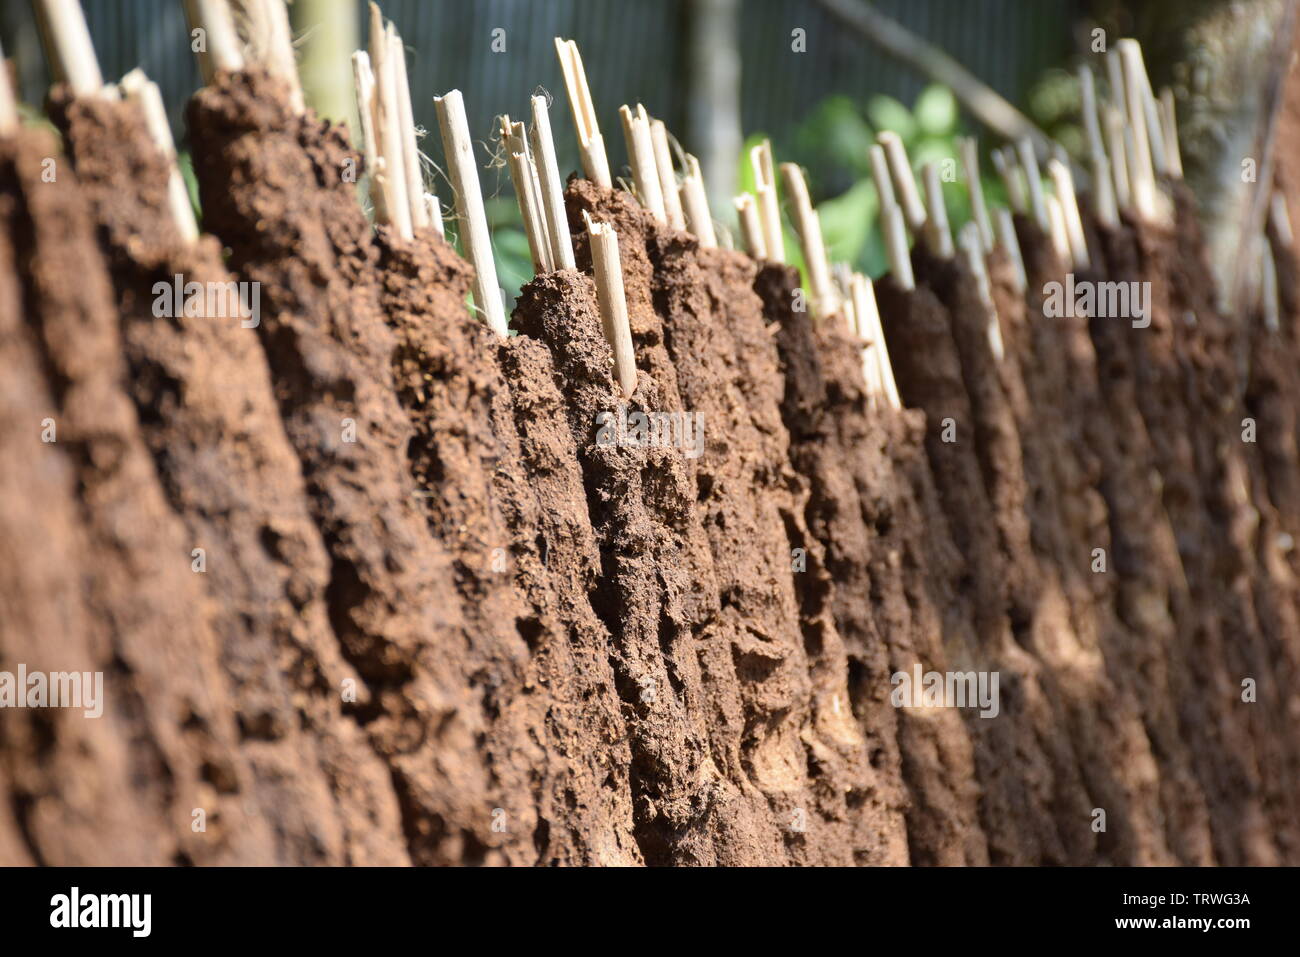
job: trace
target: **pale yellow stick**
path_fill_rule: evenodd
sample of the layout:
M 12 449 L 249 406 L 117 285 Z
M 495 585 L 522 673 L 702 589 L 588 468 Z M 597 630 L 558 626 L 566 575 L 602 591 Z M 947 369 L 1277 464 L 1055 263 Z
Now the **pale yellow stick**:
M 854 281 L 855 310 L 861 335 L 871 341 L 877 376 L 889 405 L 896 410 L 901 409 L 902 405 L 896 383 L 874 292 L 874 286 L 866 276 L 856 275 Z M 901 212 L 896 204 L 893 208 L 901 225 Z
M 914 235 L 920 236 L 926 220 L 926 212 L 905 147 L 898 135 L 890 131 L 883 131 L 877 135 L 877 141 L 884 148 L 892 176 L 895 193 L 905 218 L 907 225 Z
M 1048 232 L 1050 240 L 1063 268 L 1070 270 L 1072 263 L 1072 258 L 1065 218 L 1062 205 L 1056 196 L 1048 195 L 1045 201 L 1048 213 Z
M 1158 109 L 1164 140 L 1168 173 L 1172 178 L 1181 180 L 1184 174 L 1177 128 L 1175 98 L 1172 90 L 1167 87 L 1162 90 L 1158 104 Z
M 1272 333 L 1280 330 L 1280 307 L 1276 266 L 1271 247 L 1266 237 L 1261 235 L 1257 238 L 1261 275 L 1261 305 L 1265 327 Z
M 535 274 L 543 274 L 553 271 L 550 242 L 544 219 L 544 215 L 537 202 L 537 198 L 532 188 L 533 173 L 528 153 L 521 138 L 516 133 L 508 116 L 501 116 L 501 142 L 507 154 L 509 169 L 519 205 Z
M 378 146 L 374 118 L 377 112 L 375 105 L 376 97 L 375 83 L 368 53 L 364 51 L 355 51 L 352 58 L 357 105 L 362 134 L 365 166 L 370 176 L 370 197 L 376 221 L 384 223 L 391 222 L 386 205 L 386 193 L 383 180 L 382 159 Z
M 1023 295 L 1028 289 L 1027 274 L 1011 211 L 1005 208 L 998 208 L 995 218 L 997 226 L 998 242 L 1007 254 L 1012 264 L 1016 289 Z
M 1068 165 L 1057 158 L 1048 160 L 1047 168 L 1063 212 L 1072 261 L 1075 268 L 1088 268 L 1090 264 L 1090 257 L 1086 242 L 1086 238 L 1072 175 Z
M 606 152 L 598 124 L 580 54 L 574 41 L 555 38 L 555 44 L 565 81 L 579 143 L 581 160 L 587 178 L 598 185 L 607 188 L 613 188 Z
M 533 122 L 531 133 L 533 162 L 537 165 L 541 204 L 551 245 L 551 260 L 555 269 L 576 269 L 572 244 L 563 197 L 563 189 L 556 157 L 549 118 L 547 96 L 534 96 L 531 101 Z
M 190 28 L 203 30 L 205 50 L 197 53 L 204 84 L 210 84 L 218 71 L 237 72 L 244 69 L 244 60 L 233 18 L 227 0 L 184 0 Z
M 1093 173 L 1093 197 L 1099 222 L 1103 226 L 1113 229 L 1119 225 L 1119 216 L 1110 164 L 1104 152 L 1099 152 L 1092 155 Z
M 36 11 L 42 22 L 43 36 L 46 42 L 48 59 L 56 80 L 66 83 L 73 96 L 99 96 L 104 86 L 103 78 L 79 0 L 36 0 Z
M 442 97 L 434 98 L 450 178 L 455 189 L 462 244 L 474 269 L 472 289 L 476 305 L 490 327 L 503 337 L 508 335 L 503 303 L 500 296 L 490 237 L 463 99 L 459 90 L 452 90 Z
M 1135 40 L 1119 40 L 1117 44 L 1123 66 L 1129 129 L 1132 136 L 1133 153 L 1130 157 L 1130 181 L 1134 206 L 1138 215 L 1147 220 L 1154 220 L 1158 213 L 1155 178 L 1146 110 L 1146 98 L 1140 49 Z
M 877 344 L 858 317 L 859 304 L 862 294 L 858 287 L 858 275 L 850 274 L 842 301 L 842 308 L 851 331 L 866 343 L 861 349 L 860 355 L 866 392 L 870 406 L 874 407 L 883 397 L 883 385 L 881 381 L 875 351 Z
M 750 159 L 755 178 L 759 220 L 762 227 L 767 257 L 771 262 L 785 263 L 785 247 L 775 180 L 775 170 L 770 141 L 765 141 L 751 149 Z
M 915 289 L 915 282 L 907 243 L 906 226 L 901 208 L 896 204 L 887 208 L 882 223 L 887 255 L 894 281 L 904 290 L 909 291 Z
M 538 218 L 535 224 L 540 238 L 545 238 L 547 272 L 557 268 L 554 256 L 555 243 L 551 236 L 543 203 L 543 192 L 541 184 L 541 175 L 525 124 L 521 122 L 511 123 L 513 149 L 523 153 L 527 160 L 528 181 L 526 185 L 532 194 L 532 203 L 537 212 Z
M 375 84 L 372 114 L 378 163 L 372 176 L 372 184 L 377 183 L 383 194 L 382 202 L 374 204 L 377 222 L 392 226 L 400 238 L 409 239 L 413 236 L 410 220 L 409 204 L 405 196 L 406 184 L 393 82 L 389 44 L 378 5 L 372 2 L 369 7 L 369 46 L 370 64 Z
M 637 197 L 644 208 L 648 210 L 657 222 L 667 224 L 667 219 L 648 124 L 644 123 L 636 111 L 625 105 L 619 109 Z
M 630 329 L 616 232 L 611 225 L 593 222 L 584 210 L 590 242 L 597 296 L 605 335 L 612 348 L 615 368 L 615 376 L 626 400 L 636 391 L 637 379 L 634 350 Z
M 142 113 L 151 138 L 164 157 L 168 168 L 168 202 L 172 218 L 184 242 L 188 245 L 198 239 L 199 232 L 186 187 L 178 166 L 175 146 L 161 93 L 156 83 L 148 80 L 143 71 L 137 68 L 126 75 L 120 83 L 128 101 L 135 104 Z
M 687 226 L 699 241 L 702 247 L 714 249 L 717 245 L 717 238 L 698 160 L 693 155 L 687 154 L 688 169 L 681 187 L 681 201 L 684 207 Z
M 829 315 L 838 308 L 838 300 L 833 287 L 828 261 L 818 219 L 813 209 L 802 170 L 795 164 L 783 163 L 780 168 L 793 213 L 792 217 L 798 234 L 811 289 L 815 314 L 822 316 Z
M 405 59 L 405 51 L 400 35 L 390 26 L 389 52 L 394 64 L 394 79 L 407 199 L 410 209 L 412 227 L 416 230 L 425 228 L 429 225 L 424 200 L 424 189 Z
M 1039 165 L 1032 141 L 1028 137 L 1024 137 L 1016 145 L 1016 151 L 1027 182 L 1031 210 L 1040 227 L 1045 231 L 1050 230 L 1050 225 Z
M 1270 200 L 1269 215 L 1280 242 L 1287 249 L 1293 248 L 1295 240 L 1291 220 L 1285 195 L 1279 190 L 1273 190 Z
M 979 297 L 988 315 L 987 334 L 991 352 L 997 361 L 1002 361 L 1005 351 L 997 312 L 978 229 L 969 223 L 961 231 L 958 241 L 967 264 L 974 277 Z
M 9 136 L 17 132 L 19 122 L 15 99 L 10 85 L 8 69 L 4 66 L 5 62 L 2 48 L 0 51 L 0 136 Z
M 765 260 L 767 256 L 763 230 L 760 221 L 756 202 L 751 194 L 746 193 L 734 198 L 733 202 L 737 211 L 744 243 L 747 251 L 751 257 L 757 261 Z
M 1014 212 L 1022 214 L 1027 213 L 1028 207 L 1023 186 L 1017 174 L 1019 168 L 1018 164 L 1014 159 L 1014 150 L 992 150 L 991 157 L 996 171 L 1002 180 L 1009 204 Z
M 1116 204 L 1120 210 L 1131 210 L 1133 203 L 1133 195 L 1129 175 L 1129 160 L 1126 139 L 1124 114 L 1113 105 L 1108 105 L 1103 112 L 1103 124 L 1110 157 L 1110 170 L 1112 175 Z
M 296 59 L 293 51 L 292 36 L 288 13 L 284 0 L 262 0 L 270 33 L 268 39 L 268 70 L 283 81 L 289 87 L 291 108 L 298 114 L 305 112 L 305 102 L 297 69 Z
M 1082 104 L 1081 110 L 1090 156 L 1105 152 L 1099 117 L 1095 86 L 1095 78 L 1091 67 L 1083 65 L 1079 67 L 1079 80 Z
M 973 219 L 978 229 L 986 253 L 992 250 L 994 241 L 993 230 L 984 196 L 979 166 L 978 146 L 974 138 L 963 137 L 958 139 L 958 146 L 967 183 Z
M 439 200 L 437 196 L 429 193 L 424 193 L 424 201 L 428 220 L 432 229 L 445 238 L 445 227 Z
M 871 146 L 869 152 L 873 181 L 877 191 L 880 212 L 883 216 L 883 212 L 888 206 L 896 205 L 897 201 L 892 182 L 887 159 L 884 148 L 878 144 Z
M 922 231 L 927 245 L 933 254 L 946 260 L 954 255 L 953 239 L 947 215 L 945 201 L 937 163 L 931 162 L 924 165 L 922 172 L 928 210 L 928 215 Z
M 675 175 L 666 126 L 661 120 L 653 119 L 650 125 L 653 152 L 668 224 L 672 229 L 686 229 L 686 221 Z

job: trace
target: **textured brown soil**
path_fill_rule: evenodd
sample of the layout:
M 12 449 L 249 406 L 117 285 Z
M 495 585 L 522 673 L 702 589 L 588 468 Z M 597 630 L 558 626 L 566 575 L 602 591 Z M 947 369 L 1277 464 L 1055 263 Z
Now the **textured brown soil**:
M 105 671 L 105 716 L 28 709 L 0 716 L 0 863 L 542 864 L 1256 864 L 1300 862 L 1300 743 L 1297 738 L 1300 384 L 1295 369 L 1300 271 L 1281 261 L 1282 329 L 1217 316 L 1192 203 L 1176 189 L 1179 228 L 1088 226 L 1097 265 L 1078 280 L 1139 279 L 1153 283 L 1153 325 L 1044 315 L 1045 286 L 1065 273 L 1032 223 L 1019 222 L 1031 289 L 1018 295 L 1005 259 L 993 259 L 993 315 L 963 265 L 916 252 L 914 293 L 881 279 L 876 293 L 905 408 L 896 412 L 865 393 L 861 347 L 842 319 L 796 310 L 797 274 L 660 227 L 627 195 L 572 178 L 565 193 L 579 269 L 539 276 L 523 288 L 509 338 L 495 336 L 466 305 L 471 269 L 431 232 L 405 242 L 367 223 L 344 169 L 359 160 L 340 130 L 288 110 L 283 89 L 262 74 L 224 75 L 192 101 L 189 120 L 208 233 L 186 249 L 166 217 L 165 170 L 128 105 L 51 101 L 67 145 L 54 184 L 40 177 L 54 141 L 33 133 L 0 146 L 0 603 L 0 668 Z M 639 375 L 630 401 L 617 390 L 595 297 L 582 213 L 616 227 Z M 181 273 L 186 280 L 260 282 L 260 321 L 153 315 L 153 285 Z M 922 670 L 997 672 L 1001 710 L 893 707 L 893 675 Z M 603 439 L 600 415 L 639 412 L 701 415 L 703 451 Z M 1007 355 L 993 356 L 988 323 L 998 322 Z M 1260 437 L 1241 441 L 1247 415 Z

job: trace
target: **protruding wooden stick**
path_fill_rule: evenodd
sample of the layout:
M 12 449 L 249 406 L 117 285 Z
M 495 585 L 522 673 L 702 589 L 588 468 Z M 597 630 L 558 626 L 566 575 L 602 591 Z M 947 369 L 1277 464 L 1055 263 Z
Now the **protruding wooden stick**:
M 189 245 L 198 239 L 199 232 L 186 187 L 178 166 L 175 146 L 161 93 L 156 83 L 149 80 L 138 67 L 123 77 L 120 85 L 128 101 L 136 105 L 141 112 L 151 138 L 166 160 L 168 171 L 168 203 L 172 218 L 184 242 Z
M 1048 195 L 1045 201 L 1048 213 L 1048 234 L 1054 250 L 1059 258 L 1062 268 L 1069 270 L 1072 265 L 1072 256 L 1065 216 L 1061 202 L 1055 195 Z
M 999 208 L 995 216 L 999 245 L 1003 248 L 1012 264 L 1015 284 L 1017 291 L 1024 295 L 1028 288 L 1027 274 L 1014 223 L 1013 215 L 1009 209 Z
M 491 328 L 503 337 L 508 333 L 503 303 L 500 296 L 490 237 L 463 99 L 459 90 L 453 90 L 434 100 L 450 177 L 455 190 L 462 245 L 474 269 L 472 288 L 475 304 Z
M 352 58 L 358 113 L 361 128 L 366 169 L 370 177 L 370 197 L 376 221 L 384 223 L 391 222 L 386 203 L 385 173 L 375 125 L 377 91 L 368 53 L 364 51 L 355 51 Z
M 1117 47 L 1123 63 L 1129 129 L 1132 135 L 1133 153 L 1130 157 L 1130 182 L 1134 207 L 1138 215 L 1150 221 L 1157 217 L 1158 211 L 1155 178 L 1146 108 L 1146 94 L 1140 48 L 1134 40 L 1118 40 Z
M 680 189 L 681 202 L 685 209 L 685 219 L 690 232 L 696 236 L 703 248 L 715 248 L 718 244 L 699 162 L 695 156 L 687 154 L 688 169 Z
M 1090 65 L 1081 65 L 1078 72 L 1081 97 L 1081 112 L 1090 156 L 1105 152 L 1099 118 L 1094 75 Z
M 1023 185 L 1017 175 L 1019 167 L 1018 163 L 1015 159 L 1014 149 L 1008 148 L 1004 150 L 993 150 L 991 156 L 995 169 L 1002 181 L 1011 209 L 1018 213 L 1023 214 L 1028 211 L 1028 206 Z
M 686 229 L 686 221 L 675 175 L 666 126 L 661 120 L 653 119 L 650 125 L 651 137 L 656 169 L 660 182 L 668 225 L 675 229 Z
M 1183 168 L 1177 127 L 1175 98 L 1172 89 L 1167 87 L 1162 89 L 1158 103 L 1158 113 L 1163 135 L 1169 177 L 1180 180 L 1183 178 Z
M 793 216 L 809 278 L 815 314 L 822 317 L 831 314 L 838 306 L 838 298 L 835 293 L 831 278 L 830 270 L 819 222 L 813 209 L 802 170 L 795 164 L 783 163 L 780 168 L 784 180 L 786 192 L 792 207 Z
M 765 260 L 767 256 L 763 230 L 760 221 L 756 202 L 751 194 L 746 193 L 736 197 L 733 201 L 738 214 L 744 244 L 749 255 L 757 261 Z
M 429 193 L 424 193 L 424 201 L 427 217 L 431 228 L 436 231 L 438 235 L 445 237 L 445 226 L 439 199 L 436 195 Z
M 291 109 L 298 114 L 305 113 L 305 102 L 298 73 L 288 12 L 283 0 L 263 0 L 269 32 L 267 70 L 282 80 L 289 88 Z
M 525 139 L 516 131 L 516 127 L 522 128 L 523 124 L 511 124 L 509 116 L 501 116 L 500 120 L 502 145 L 507 155 L 511 177 L 518 201 L 535 274 L 541 275 L 554 270 L 549 235 L 545 223 L 545 217 L 533 188 L 533 170 Z
M 1027 136 L 1016 143 L 1016 152 L 1025 174 L 1031 209 L 1035 219 L 1043 230 L 1047 231 L 1050 227 L 1039 165 L 1032 141 Z
M 40 22 L 48 60 L 56 80 L 66 83 L 74 96 L 98 96 L 105 85 L 80 3 L 76 0 L 37 0 L 35 6 Z
M 1110 158 L 1110 166 L 1117 206 L 1123 210 L 1130 210 L 1133 205 L 1133 196 L 1129 174 L 1129 161 L 1124 115 L 1116 106 L 1108 105 L 1103 112 L 1103 125 Z
M 785 251 L 775 177 L 775 169 L 770 140 L 751 148 L 750 159 L 756 185 L 756 195 L 759 218 L 763 233 L 768 260 L 779 263 L 785 263 Z
M 849 329 L 857 336 L 865 342 L 860 353 L 863 377 L 869 406 L 873 408 L 883 399 L 884 390 L 875 353 L 876 344 L 872 336 L 858 318 L 859 302 L 863 295 L 856 286 L 858 276 L 850 271 L 842 290 L 841 308 L 845 316 Z M 861 307 L 865 311 L 868 307 L 864 302 Z
M 423 229 L 429 225 L 424 199 L 423 180 L 405 59 L 405 49 L 400 36 L 390 23 L 389 50 L 394 66 L 394 81 L 407 197 L 413 229 Z
M 927 245 L 933 254 L 946 260 L 954 255 L 953 241 L 947 213 L 938 164 L 933 162 L 925 164 L 922 171 L 928 210 L 928 216 L 923 228 L 923 234 Z
M 909 291 L 915 289 L 915 284 L 908 246 L 906 228 L 901 207 L 896 204 L 886 208 L 882 222 L 886 251 L 894 281 L 904 290 Z
M 870 351 L 874 362 L 877 379 L 890 406 L 897 411 L 902 407 L 882 326 L 872 283 L 868 278 L 859 274 L 853 277 L 852 296 L 860 335 L 871 342 Z M 892 209 L 898 222 L 902 225 L 901 210 L 895 204 Z
M 551 245 L 551 261 L 555 269 L 576 269 L 572 244 L 563 197 L 563 189 L 556 157 L 549 118 L 547 96 L 534 96 L 531 101 L 533 124 L 531 132 L 533 161 L 537 167 L 541 204 Z
M 511 126 L 513 149 L 524 154 L 527 159 L 527 170 L 529 175 L 527 185 L 532 194 L 532 203 L 537 212 L 538 218 L 536 224 L 540 236 L 545 238 L 545 244 L 549 269 L 557 268 L 554 258 L 555 243 L 551 238 L 545 211 L 541 181 L 541 173 L 526 125 L 522 122 L 513 122 Z
M 1265 326 L 1268 331 L 1276 333 L 1280 328 L 1280 307 L 1276 266 L 1271 247 L 1265 235 L 1260 235 L 1257 240 L 1259 252 L 1261 303 L 1261 309 Z
M 908 226 L 914 234 L 919 236 L 925 223 L 926 213 L 904 145 L 898 135 L 891 131 L 882 131 L 877 136 L 878 143 L 884 148 L 892 176 L 895 193 Z
M 16 101 L 10 82 L 2 47 L 0 47 L 0 137 L 11 136 L 17 132 L 19 123 Z
M 191 29 L 203 29 L 205 37 L 205 50 L 197 54 L 205 86 L 211 83 L 217 71 L 236 72 L 244 69 L 244 59 L 234 22 L 227 0 L 184 0 Z
M 981 180 L 979 165 L 978 145 L 974 138 L 964 137 L 958 139 L 958 147 L 969 192 L 972 216 L 980 235 L 986 253 L 992 251 L 994 241 L 993 230 L 986 203 Z
M 869 152 L 873 181 L 875 185 L 879 202 L 879 211 L 882 216 L 886 208 L 893 205 L 898 205 L 892 182 L 887 159 L 884 148 L 877 144 L 870 147 Z
M 1295 246 L 1295 237 L 1285 195 L 1279 190 L 1275 189 L 1270 196 L 1269 216 L 1281 244 L 1289 250 Z
M 635 111 L 625 104 L 619 109 L 637 197 L 644 208 L 648 210 L 657 222 L 667 225 L 667 219 L 661 186 L 654 157 L 652 139 L 648 123 Z
M 1057 197 L 1062 208 L 1073 265 L 1077 268 L 1088 268 L 1090 264 L 1090 257 L 1073 179 L 1069 166 L 1058 158 L 1048 160 L 1047 171 L 1053 182 Z
M 993 296 L 978 227 L 972 223 L 968 223 L 961 230 L 958 239 L 965 261 L 974 277 L 979 297 L 988 315 L 987 332 L 990 349 L 996 360 L 1000 362 L 1004 359 L 1005 350 L 1000 327 L 1000 322 Z
M 369 28 L 370 61 L 375 81 L 373 120 L 376 137 L 376 148 L 382 160 L 371 183 L 377 178 L 383 193 L 383 203 L 376 205 L 376 221 L 391 225 L 401 239 L 410 240 L 413 236 L 402 145 L 395 71 L 389 38 L 384 26 L 378 5 L 371 1 Z
M 617 237 L 612 225 L 593 222 L 584 210 L 589 237 L 597 295 L 604 332 L 613 352 L 616 377 L 625 399 L 630 398 L 636 390 L 637 380 L 634 350 L 627 310 Z
M 1110 229 L 1116 228 L 1119 223 L 1119 215 L 1110 163 L 1103 151 L 1092 155 L 1093 173 L 1093 198 L 1099 222 L 1103 226 Z
M 1141 86 L 1142 111 L 1147 128 L 1154 171 L 1158 176 L 1166 176 L 1170 173 L 1167 147 L 1156 98 L 1145 64 L 1140 43 L 1135 40 L 1129 40 L 1130 48 L 1134 52 L 1137 73 Z M 1117 46 L 1126 44 L 1122 39 Z
M 607 188 L 613 187 L 605 148 L 598 124 L 579 50 L 575 42 L 556 37 L 555 44 L 562 70 L 575 123 L 583 168 L 587 178 L 597 185 Z

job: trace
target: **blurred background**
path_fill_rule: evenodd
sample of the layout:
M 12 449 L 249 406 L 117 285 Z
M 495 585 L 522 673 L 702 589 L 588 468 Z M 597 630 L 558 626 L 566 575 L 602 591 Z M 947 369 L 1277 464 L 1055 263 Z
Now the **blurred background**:
M 724 228 L 735 221 L 729 197 L 748 185 L 745 145 L 770 136 L 778 160 L 804 165 L 833 257 L 877 276 L 885 266 L 874 224 L 875 201 L 866 150 L 880 128 L 901 134 L 915 163 L 955 155 L 954 136 L 977 135 L 986 152 L 1009 131 L 988 128 L 976 104 L 1003 101 L 1079 156 L 1077 65 L 1090 60 L 1104 84 L 1105 65 L 1093 55 L 1100 29 L 1103 44 L 1128 35 L 1142 40 L 1153 84 L 1175 90 L 1189 179 L 1211 218 L 1228 230 L 1240 210 L 1239 160 L 1259 150 L 1270 107 L 1267 81 L 1285 65 L 1276 38 L 1292 0 L 661 0 L 386 0 L 380 6 L 404 37 L 417 126 L 435 135 L 423 137 L 427 180 L 447 205 L 450 199 L 431 98 L 455 87 L 462 90 L 479 154 L 501 276 L 508 298 L 532 274 L 507 171 L 495 158 L 496 115 L 526 116 L 529 95 L 544 89 L 557 98 L 552 116 L 562 172 L 579 168 L 576 145 L 553 38 L 574 38 L 580 47 L 615 175 L 627 162 L 617 111 L 621 104 L 643 103 L 702 164 L 714 213 Z M 106 80 L 140 66 L 163 90 L 179 144 L 185 144 L 184 104 L 199 84 L 182 0 L 82 0 Z M 290 6 L 306 96 L 318 112 L 356 128 L 349 53 L 365 44 L 365 4 L 359 0 L 294 0 Z M 49 79 L 27 0 L 0 0 L 0 38 L 24 99 L 39 110 Z M 952 184 L 953 224 L 965 221 L 965 189 Z M 1001 184 L 987 167 L 986 189 L 1000 202 Z M 965 68 L 971 81 L 952 79 L 952 64 Z

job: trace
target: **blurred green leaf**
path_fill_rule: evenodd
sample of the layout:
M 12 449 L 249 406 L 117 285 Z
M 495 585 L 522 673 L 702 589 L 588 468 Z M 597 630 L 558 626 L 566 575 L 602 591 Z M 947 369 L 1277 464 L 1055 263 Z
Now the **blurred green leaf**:
M 910 111 L 899 101 L 886 95 L 878 94 L 871 98 L 867 107 L 867 115 L 876 130 L 890 130 L 898 134 L 905 143 L 915 138 L 917 131 L 917 124 Z
M 956 131 L 958 118 L 958 107 L 954 96 L 947 87 L 939 85 L 930 85 L 924 89 L 917 99 L 914 110 L 916 123 L 923 132 L 932 136 L 950 136 Z

